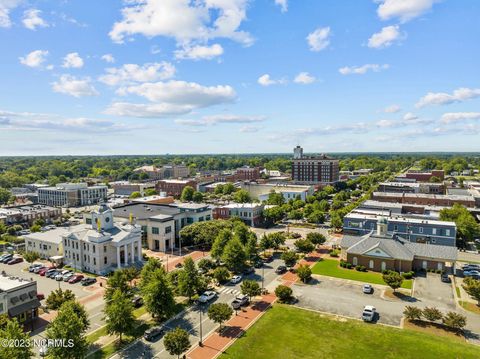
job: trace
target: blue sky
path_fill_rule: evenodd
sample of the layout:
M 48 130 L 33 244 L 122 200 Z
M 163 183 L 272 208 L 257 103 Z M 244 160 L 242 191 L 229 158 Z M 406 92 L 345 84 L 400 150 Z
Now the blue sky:
M 0 155 L 215 153 L 289 152 L 299 143 L 308 152 L 383 151 L 479 151 L 480 119 L 480 24 L 480 2 L 472 0 L 155 0 L 96 1 L 91 0 L 0 0 Z

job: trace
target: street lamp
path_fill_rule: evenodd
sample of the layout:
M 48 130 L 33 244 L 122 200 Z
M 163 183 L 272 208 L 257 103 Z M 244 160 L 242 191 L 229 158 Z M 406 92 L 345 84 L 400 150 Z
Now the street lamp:
M 198 343 L 200 347 L 203 347 L 203 341 L 202 324 L 202 307 L 199 303 L 199 310 L 200 320 L 199 335 L 200 333 L 199 343 Z
M 264 289 L 264 264 L 262 264 L 262 293 Z

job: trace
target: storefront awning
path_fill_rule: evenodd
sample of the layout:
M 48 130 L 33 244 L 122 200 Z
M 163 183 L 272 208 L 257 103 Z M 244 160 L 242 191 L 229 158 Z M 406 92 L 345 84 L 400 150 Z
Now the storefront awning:
M 10 317 L 15 317 L 22 313 L 23 313 L 30 310 L 38 308 L 41 305 L 38 299 L 34 299 L 28 302 L 24 303 L 21 304 L 9 309 L 8 313 Z

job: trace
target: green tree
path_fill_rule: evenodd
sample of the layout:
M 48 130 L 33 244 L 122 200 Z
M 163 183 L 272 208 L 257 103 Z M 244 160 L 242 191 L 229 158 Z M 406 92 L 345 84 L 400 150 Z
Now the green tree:
M 140 280 L 139 287 L 141 288 L 150 282 L 151 275 L 153 274 L 156 269 L 164 268 L 162 264 L 158 259 L 153 257 L 149 257 L 147 261 L 143 267 L 140 276 Z
M 29 342 L 30 340 L 29 334 L 24 332 L 22 327 L 19 324 L 16 318 L 12 318 L 14 319 L 7 320 L 4 326 L 0 328 L 0 338 L 8 343 L 9 342 Z M 9 346 L 11 345 L 0 345 L 0 358 L 30 359 L 34 357 L 33 349 L 27 346 L 17 345 Z
M 282 207 L 278 206 L 277 207 L 267 208 L 263 210 L 263 216 L 268 220 L 273 221 L 271 222 L 276 222 L 284 218 L 285 214 L 285 213 Z
M 39 259 L 39 254 L 37 252 L 33 252 L 31 251 L 23 254 L 23 257 L 25 261 L 29 263 L 33 263 L 35 260 Z
M 183 202 L 188 202 L 193 200 L 193 196 L 195 192 L 195 190 L 194 188 L 190 186 L 186 186 L 182 191 L 180 199 Z
M 297 269 L 296 271 L 297 275 L 302 282 L 307 283 L 311 278 L 312 271 L 311 270 L 310 266 L 306 265 L 300 265 Z
M 462 286 L 467 293 L 478 302 L 479 307 L 480 305 L 480 280 L 473 279 L 472 277 L 468 277 L 464 279 L 463 284 Z
M 225 229 L 220 232 L 215 239 L 212 246 L 211 250 L 211 254 L 212 258 L 219 259 L 222 257 L 225 248 L 232 238 L 233 237 L 231 231 Z
M 104 311 L 105 315 L 106 327 L 108 334 L 118 335 L 121 343 L 123 334 L 129 334 L 133 330 L 135 319 L 133 312 L 134 308 L 130 298 L 126 297 L 119 289 L 115 289 L 111 298 L 111 301 L 107 302 Z
M 383 274 L 383 281 L 394 290 L 395 293 L 396 289 L 400 288 L 403 282 L 403 276 L 401 276 L 398 272 L 394 271 L 388 271 Z
M 88 345 L 85 335 L 86 330 L 84 318 L 79 317 L 84 314 L 83 313 L 79 316 L 78 312 L 79 306 L 72 301 L 70 301 L 63 304 L 60 308 L 57 316 L 49 325 L 46 333 L 47 339 L 56 340 L 63 340 L 68 343 L 72 343 L 74 345 L 56 346 L 49 347 L 49 357 L 56 359 L 61 359 L 65 358 L 72 359 L 80 359 L 86 356 Z
M 272 190 L 269 194 L 267 201 L 267 204 L 272 205 L 282 206 L 285 202 L 285 200 L 282 193 L 276 193 L 276 192 Z
M 234 225 L 233 230 L 233 236 L 239 240 L 242 245 L 246 244 L 249 237 L 250 232 L 247 226 L 242 222 L 237 220 Z
M 77 301 L 73 300 L 62 304 L 62 308 L 64 306 L 69 306 L 80 320 L 82 324 L 82 329 L 86 332 L 90 325 L 90 323 L 85 307 Z
M 146 189 L 144 193 L 146 197 L 147 196 L 153 196 L 157 194 L 157 191 L 153 188 L 149 188 L 147 189 Z
M 133 199 L 142 197 L 140 192 L 136 191 L 134 192 L 132 192 L 129 197 L 129 198 Z
M 226 303 L 215 303 L 209 306 L 207 314 L 209 318 L 209 319 L 216 323 L 220 325 L 220 331 L 222 328 L 222 324 L 226 321 L 232 316 L 233 312 L 232 308 Z
M 266 250 L 273 248 L 274 244 L 272 238 L 270 237 L 265 234 L 261 237 L 260 242 L 260 247 L 264 252 L 264 256 L 265 254 Z
M 223 267 L 218 267 L 214 270 L 213 275 L 215 279 L 219 283 L 223 283 L 227 281 L 230 277 L 230 273 L 227 268 Z
M 293 292 L 291 288 L 287 286 L 283 285 L 278 285 L 275 290 L 275 294 L 277 297 L 280 303 L 286 303 L 290 301 L 292 297 Z
M 129 282 L 129 278 L 124 270 L 120 270 L 116 269 L 113 273 L 107 280 L 105 293 L 104 297 L 107 302 L 111 299 L 113 294 L 117 289 L 121 291 L 126 297 L 132 298 L 133 294 L 132 289 Z
M 295 266 L 297 260 L 297 256 L 295 252 L 293 251 L 287 251 L 282 253 L 281 258 L 285 263 L 285 264 L 287 267 L 291 267 Z
M 270 238 L 272 242 L 272 248 L 277 249 L 282 245 L 284 245 L 286 240 L 286 234 L 283 232 L 275 232 L 268 235 Z
M 193 195 L 192 194 L 192 198 L 193 202 L 198 203 L 202 202 L 204 200 L 204 196 L 201 192 L 195 191 Z
M 222 193 L 226 195 L 228 195 L 233 193 L 237 190 L 236 189 L 233 183 L 229 182 L 225 184 L 224 184 L 222 188 Z
M 178 327 L 172 330 L 171 330 L 165 334 L 164 340 L 164 344 L 165 348 L 170 355 L 175 355 L 179 358 L 181 354 L 188 350 L 191 346 L 189 338 L 189 335 L 187 331 Z
M 62 306 L 65 302 L 72 301 L 75 299 L 75 294 L 69 289 L 63 290 L 60 288 L 51 292 L 49 296 L 47 297 L 46 302 L 48 308 L 54 310 L 56 310 Z
M 460 314 L 455 312 L 448 312 L 444 317 L 443 315 L 442 322 L 443 324 L 449 327 L 457 330 L 461 330 L 466 326 L 467 320 L 466 316 Z
M 37 224 L 35 224 L 30 227 L 30 231 L 33 233 L 40 232 L 41 230 L 41 226 Z
M 201 282 L 199 274 L 194 262 L 191 257 L 187 257 L 184 262 L 184 266 L 178 278 L 178 290 L 181 295 L 188 297 L 190 302 L 192 298 L 197 293 L 200 287 Z
M 436 308 L 432 307 L 425 307 L 422 312 L 423 317 L 427 320 L 432 322 L 435 321 L 440 320 L 443 318 L 443 314 Z
M 234 193 L 233 200 L 237 203 L 247 203 L 251 202 L 251 198 L 249 193 L 245 190 L 241 189 Z
M 403 312 L 404 315 L 407 320 L 411 321 L 420 320 L 422 317 L 422 310 L 417 307 L 411 306 L 406 306 Z
M 228 269 L 235 272 L 239 272 L 244 268 L 246 260 L 246 256 L 244 248 L 238 239 L 234 238 L 229 241 L 225 247 L 223 252 L 222 259 Z
M 307 234 L 306 239 L 309 240 L 310 240 L 310 242 L 316 246 L 317 245 L 321 245 L 325 243 L 326 239 L 326 238 L 322 233 L 316 232 L 311 232 Z
M 214 263 L 211 259 L 205 258 L 203 258 L 199 260 L 197 265 L 199 269 L 200 269 L 204 272 L 202 273 L 206 273 L 209 271 L 214 268 L 215 264 Z
M 168 280 L 164 268 L 157 268 L 151 274 L 148 282 L 142 285 L 141 290 L 146 308 L 151 315 L 159 320 L 169 318 L 175 311 L 175 301 L 173 292 Z
M 306 254 L 309 253 L 315 249 L 315 246 L 310 240 L 306 239 L 299 239 L 294 242 L 295 247 L 299 250 L 297 251 L 299 251 Z
M 0 204 L 7 204 L 10 199 L 12 195 L 11 192 L 4 188 L 0 188 Z
M 248 260 L 253 261 L 258 257 L 257 236 L 254 234 L 250 236 L 249 237 L 245 246 L 245 253 Z
M 241 285 L 241 293 L 248 296 L 250 301 L 252 297 L 253 297 L 257 296 L 261 294 L 261 289 L 259 285 L 256 281 L 252 280 L 244 280 Z
M 467 209 L 463 206 L 459 204 L 455 204 L 450 208 L 445 208 L 440 211 L 440 219 L 443 221 L 452 221 L 456 223 L 457 229 L 457 235 L 465 240 L 470 241 L 476 236 L 480 233 L 480 228 L 475 219 Z

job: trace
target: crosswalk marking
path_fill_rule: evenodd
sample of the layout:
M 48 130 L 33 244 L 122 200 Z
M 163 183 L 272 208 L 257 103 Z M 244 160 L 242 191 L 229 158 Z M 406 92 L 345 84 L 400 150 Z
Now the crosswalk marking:
M 242 293 L 238 290 L 227 287 L 223 287 L 223 288 L 219 290 L 219 293 L 229 294 L 238 295 Z

